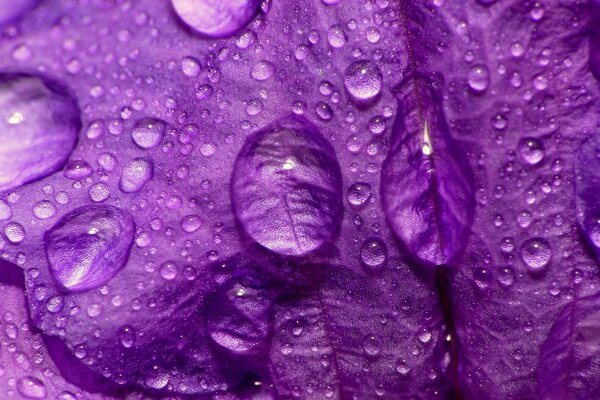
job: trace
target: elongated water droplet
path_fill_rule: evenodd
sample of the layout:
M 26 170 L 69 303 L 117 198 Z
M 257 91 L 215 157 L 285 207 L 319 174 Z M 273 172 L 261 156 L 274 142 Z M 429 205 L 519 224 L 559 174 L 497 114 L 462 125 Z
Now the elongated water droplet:
M 154 171 L 152 160 L 142 158 L 138 158 L 131 161 L 124 167 L 119 184 L 120 189 L 124 192 L 130 193 L 139 191 L 146 183 L 152 179 Z
M 235 163 L 232 181 L 232 199 L 235 214 L 248 235 L 265 247 L 280 254 L 291 255 L 303 255 L 317 248 L 330 238 L 340 221 L 342 209 L 341 173 L 332 147 L 312 124 L 302 117 L 289 117 L 274 123 L 248 138 Z
M 205 36 L 215 38 L 224 38 L 233 36 L 247 25 L 255 16 L 258 10 L 259 0 L 171 0 L 174 10 L 184 23 L 197 32 Z
M 125 211 L 112 206 L 104 205 L 95 205 L 82 207 L 74 210 L 65 216 L 44 235 L 44 242 L 50 269 L 57 282 L 66 289 L 72 291 L 82 291 L 94 288 L 105 284 L 125 266 L 134 237 L 134 223 L 130 215 Z
M 472 173 L 460 148 L 451 137 L 442 110 L 439 96 L 425 79 L 408 77 L 396 90 L 399 103 L 399 112 L 394 125 L 390 150 L 382 168 L 381 191 L 383 207 L 390 226 L 414 257 L 431 264 L 440 265 L 450 263 L 465 246 L 466 238 L 473 220 L 474 201 L 474 187 Z
M 0 154 L 0 191 L 11 189 L 26 183 L 40 179 L 57 171 L 65 164 L 75 145 L 81 125 L 80 111 L 74 98 L 59 83 L 36 76 L 24 74 L 0 74 Z

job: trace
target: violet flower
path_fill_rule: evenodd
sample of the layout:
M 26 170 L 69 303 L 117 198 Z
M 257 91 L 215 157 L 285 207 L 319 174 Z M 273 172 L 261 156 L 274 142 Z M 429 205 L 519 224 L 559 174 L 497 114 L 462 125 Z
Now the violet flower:
M 600 137 L 597 132 L 600 66 L 599 0 L 0 0 L 0 399 L 100 400 L 195 399 L 205 400 L 492 399 L 600 399 L 600 303 L 598 261 L 600 250 Z

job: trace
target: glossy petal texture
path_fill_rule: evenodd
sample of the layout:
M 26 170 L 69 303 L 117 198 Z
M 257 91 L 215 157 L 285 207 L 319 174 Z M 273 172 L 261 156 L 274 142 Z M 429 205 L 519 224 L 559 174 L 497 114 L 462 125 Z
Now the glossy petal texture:
M 598 377 L 600 373 L 600 297 L 596 295 L 590 297 L 582 298 L 567 305 L 559 315 L 552 327 L 541 349 L 538 375 L 541 398 L 547 400 L 570 399 L 592 399 L 600 397 L 600 381 Z
M 12 189 L 21 185 L 47 176 L 57 171 L 66 163 L 76 142 L 80 127 L 80 112 L 75 99 L 59 84 L 35 75 L 0 73 L 0 139 L 2 143 L 0 150 L 0 191 Z
M 422 78 L 411 76 L 403 81 L 397 89 L 399 112 L 394 123 L 390 150 L 382 171 L 381 192 L 383 207 L 389 224 L 410 253 L 417 259 L 430 264 L 441 265 L 450 264 L 463 249 L 472 223 L 474 210 L 474 189 L 472 173 L 458 144 L 451 138 L 442 110 L 439 96 L 431 84 Z
M 324 139 L 315 126 L 303 118 L 291 117 L 273 123 L 248 139 L 237 158 L 232 177 L 231 189 L 234 212 L 240 223 L 251 238 L 270 250 L 283 255 L 302 255 L 314 250 L 331 238 L 341 219 L 342 207 L 341 173 L 332 146 Z
M 255 16 L 258 10 L 259 0 L 171 0 L 175 11 L 182 21 L 186 23 L 192 29 L 208 37 L 219 38 L 223 38 L 232 36 L 246 26 Z
M 50 269 L 57 282 L 65 289 L 71 291 L 85 291 L 105 284 L 125 266 L 133 240 L 135 227 L 131 216 L 125 211 L 112 206 L 86 206 L 74 210 L 64 217 L 45 234 L 44 238 L 46 253 Z
M 575 159 L 575 179 L 576 201 L 577 219 L 581 228 L 597 255 L 600 255 L 600 149 L 600 136 L 595 135 L 584 142 L 579 149 Z

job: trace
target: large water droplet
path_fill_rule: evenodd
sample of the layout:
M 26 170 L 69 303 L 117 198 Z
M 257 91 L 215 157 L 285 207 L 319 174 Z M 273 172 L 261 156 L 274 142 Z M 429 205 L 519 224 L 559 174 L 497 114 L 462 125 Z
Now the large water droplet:
M 217 345 L 232 352 L 245 354 L 253 352 L 265 344 L 270 333 L 271 325 L 270 313 L 272 305 L 272 301 L 268 293 L 263 287 L 259 279 L 251 275 L 236 277 L 223 286 L 215 295 L 205 312 L 206 332 Z
M 173 6 L 177 14 L 185 24 L 202 35 L 215 38 L 224 38 L 233 36 L 247 25 L 255 16 L 258 10 L 259 0 L 171 0 Z
M 521 247 L 521 257 L 524 262 L 532 272 L 536 272 L 543 271 L 548 264 L 552 256 L 552 252 L 550 244 L 545 239 L 539 238 L 531 238 L 524 242 Z
M 316 127 L 302 117 L 290 117 L 278 121 L 248 138 L 237 158 L 232 179 L 232 201 L 235 214 L 249 236 L 268 249 L 285 255 L 303 255 L 319 247 L 332 236 L 341 218 L 342 208 L 341 174 L 332 146 L 325 140 Z
M 58 283 L 66 289 L 73 291 L 81 291 L 91 289 L 105 284 L 125 266 L 133 240 L 135 228 L 133 220 L 127 212 L 112 206 L 104 205 L 95 205 L 77 208 L 65 216 L 44 235 L 45 248 L 51 271 Z
M 344 77 L 344 85 L 352 100 L 352 101 L 361 105 L 369 104 L 376 100 L 381 92 L 383 79 L 381 71 L 377 65 L 370 61 L 358 61 L 353 63 L 346 69 Z
M 23 184 L 43 178 L 57 171 L 65 164 L 75 145 L 81 125 L 80 118 L 80 111 L 74 98 L 59 83 L 35 76 L 24 74 L 0 74 L 0 156 L 0 191 L 14 188 Z
M 139 191 L 146 183 L 152 179 L 154 170 L 152 161 L 142 158 L 138 158 L 131 161 L 124 167 L 119 184 L 120 188 L 123 192 L 130 193 Z

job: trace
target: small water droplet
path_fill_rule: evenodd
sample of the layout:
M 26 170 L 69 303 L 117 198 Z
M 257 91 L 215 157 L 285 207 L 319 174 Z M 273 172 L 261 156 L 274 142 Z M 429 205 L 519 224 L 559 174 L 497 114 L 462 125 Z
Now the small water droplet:
M 372 268 L 376 268 L 382 266 L 385 262 L 387 258 L 387 247 L 381 239 L 377 238 L 373 238 L 368 240 L 362 245 L 360 254 L 362 262 L 367 266 Z
M 469 86 L 474 92 L 481 93 L 485 92 L 488 88 L 490 79 L 488 70 L 486 66 L 482 65 L 476 65 L 469 70 L 468 75 L 468 82 Z

